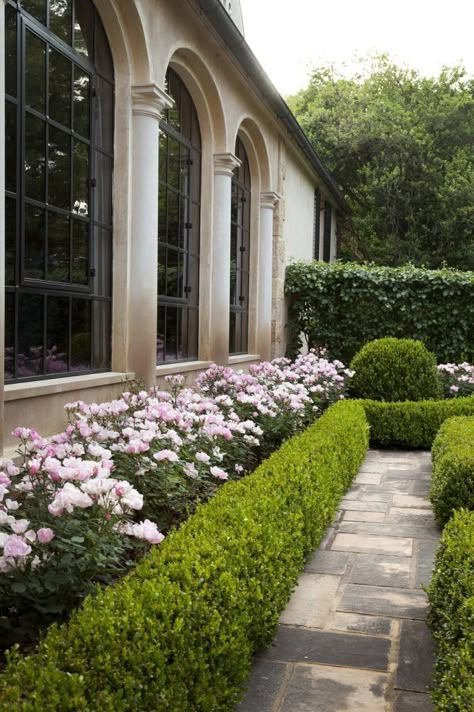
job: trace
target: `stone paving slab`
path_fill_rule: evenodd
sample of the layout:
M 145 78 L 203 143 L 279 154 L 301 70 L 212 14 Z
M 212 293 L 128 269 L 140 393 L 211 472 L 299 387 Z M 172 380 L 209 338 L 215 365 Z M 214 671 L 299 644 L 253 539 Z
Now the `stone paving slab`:
M 301 627 L 295 628 L 285 625 L 280 627 L 272 645 L 265 653 L 265 659 L 272 660 L 311 663 L 315 663 L 384 671 L 388 670 L 390 643 L 388 639 L 380 637 L 316 630 L 310 630 Z
M 340 712 L 347 710 L 354 712 L 384 712 L 385 708 L 384 690 L 387 683 L 387 675 L 359 670 L 317 666 L 305 666 L 297 665 L 286 690 L 279 712 Z
M 239 707 L 239 712 L 430 712 L 433 708 L 427 691 L 431 680 L 432 642 L 426 623 L 427 599 L 422 587 L 428 585 L 441 530 L 433 518 L 428 498 L 430 486 L 430 454 L 421 452 L 370 451 L 354 482 L 340 504 L 340 509 L 320 544 L 309 560 L 280 622 L 273 644 L 257 658 L 245 700 Z
M 423 694 L 407 692 L 398 692 L 396 695 L 394 707 L 394 712 L 434 712 L 434 707 L 428 694 Z
M 421 620 L 426 618 L 427 609 L 426 594 L 422 591 L 391 587 L 349 584 L 345 586 L 343 597 L 336 610 L 401 618 L 407 618 Z
M 345 573 L 351 554 L 347 553 L 333 551 L 317 550 L 311 557 L 306 565 L 305 570 L 306 572 L 311 573 L 332 574 L 341 575 Z
M 348 551 L 360 553 L 384 554 L 398 556 L 411 556 L 413 548 L 413 540 L 410 538 L 383 536 L 375 536 L 353 533 L 359 531 L 358 527 L 365 527 L 370 525 L 363 523 L 353 523 L 344 521 L 341 525 L 341 531 L 350 533 L 338 533 L 335 537 L 331 550 Z M 373 524 L 369 526 L 383 526 L 381 525 Z
M 357 556 L 349 578 L 349 583 L 394 587 L 401 587 L 405 588 L 409 586 L 410 582 L 411 557 L 406 557 L 358 554 Z
M 411 620 L 404 620 L 401 624 L 399 659 L 395 682 L 395 688 L 409 691 L 427 693 L 431 684 L 434 655 L 434 646 L 430 630 L 425 623 Z
M 323 627 L 330 611 L 340 583 L 340 576 L 304 573 L 300 576 L 297 587 L 287 607 L 280 617 L 280 622 L 284 624 L 318 628 Z

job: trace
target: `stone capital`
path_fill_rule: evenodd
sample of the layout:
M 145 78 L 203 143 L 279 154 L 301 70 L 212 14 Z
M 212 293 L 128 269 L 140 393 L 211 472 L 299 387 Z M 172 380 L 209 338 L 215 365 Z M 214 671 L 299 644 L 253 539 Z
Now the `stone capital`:
M 224 175 L 230 177 L 232 177 L 234 169 L 241 165 L 241 161 L 234 154 L 230 153 L 223 153 L 219 154 L 214 154 L 214 171 L 216 175 Z
M 132 86 L 132 106 L 134 115 L 146 115 L 159 121 L 162 117 L 163 112 L 173 106 L 175 100 L 153 82 L 148 84 L 140 84 Z
M 282 197 L 279 193 L 270 191 L 271 192 L 262 192 L 260 195 L 260 204 L 261 208 L 274 209 Z

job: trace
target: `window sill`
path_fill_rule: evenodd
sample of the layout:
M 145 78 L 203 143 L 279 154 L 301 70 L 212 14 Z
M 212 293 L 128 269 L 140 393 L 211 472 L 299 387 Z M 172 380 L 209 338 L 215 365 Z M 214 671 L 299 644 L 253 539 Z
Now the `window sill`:
M 6 385 L 4 391 L 4 398 L 5 402 L 42 396 L 110 385 L 127 382 L 135 379 L 135 374 L 131 373 L 110 372 L 110 373 L 91 374 L 80 376 L 75 376 L 58 379 L 46 379 L 40 381 Z
M 184 361 L 182 362 L 164 364 L 156 368 L 156 374 L 157 378 L 167 376 L 165 375 L 182 374 L 197 371 L 201 371 L 206 369 L 214 362 L 210 361 Z
M 261 359 L 260 355 L 256 354 L 238 354 L 230 356 L 228 361 L 229 365 L 236 365 L 241 363 L 245 363 L 257 361 L 260 361 Z

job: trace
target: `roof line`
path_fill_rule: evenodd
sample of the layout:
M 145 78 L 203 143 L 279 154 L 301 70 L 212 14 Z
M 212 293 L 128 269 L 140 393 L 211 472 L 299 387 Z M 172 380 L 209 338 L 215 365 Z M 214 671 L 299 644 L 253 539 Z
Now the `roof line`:
M 305 133 L 288 106 L 268 76 L 231 17 L 222 5 L 221 0 L 195 0 L 203 13 L 222 38 L 228 48 L 268 102 L 278 118 L 284 125 L 295 141 L 307 159 L 322 179 L 325 186 L 336 201 L 341 210 L 347 211 L 348 207 L 334 179 L 313 147 Z

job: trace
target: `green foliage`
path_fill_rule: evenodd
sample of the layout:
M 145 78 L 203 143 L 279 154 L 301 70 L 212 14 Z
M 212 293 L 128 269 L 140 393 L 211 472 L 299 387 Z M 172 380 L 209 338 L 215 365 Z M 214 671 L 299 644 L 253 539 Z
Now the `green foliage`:
M 271 641 L 280 613 L 287 602 L 307 555 L 315 548 L 332 518 L 339 500 L 359 468 L 368 446 L 368 428 L 362 407 L 356 402 L 342 401 L 330 407 L 312 427 L 287 442 L 246 479 L 228 484 L 135 569 L 126 579 L 88 599 L 65 625 L 52 627 L 35 654 L 25 659 L 13 651 L 0 681 L 0 710 L 31 712 L 75 712 L 145 710 L 177 712 L 220 712 L 234 710 L 249 672 L 253 653 Z
M 350 368 L 355 371 L 352 381 L 352 389 L 355 397 L 381 401 L 395 402 L 428 400 L 442 397 L 442 390 L 436 367 L 436 359 L 421 342 L 410 339 L 399 339 L 391 337 L 386 337 L 368 343 L 356 354 L 351 363 Z
M 289 326 L 294 337 L 290 345 L 290 352 L 297 352 L 299 345 L 298 335 L 303 334 L 310 347 L 327 347 L 330 356 L 348 362 L 366 342 L 388 336 L 421 340 L 429 350 L 435 354 L 439 362 L 474 361 L 474 274 L 447 269 L 437 270 L 418 269 L 413 267 L 391 268 L 366 265 L 337 263 L 333 265 L 315 262 L 300 262 L 288 266 L 286 274 L 286 294 L 290 297 Z
M 415 449 L 430 449 L 438 431 L 445 420 L 458 415 L 474 415 L 474 396 L 448 400 L 410 402 L 402 403 L 386 403 L 367 400 L 361 402 L 364 408 L 370 427 L 370 440 L 372 446 Z
M 463 508 L 474 511 L 474 416 L 466 417 L 454 417 L 447 420 L 440 429 L 433 444 L 432 452 L 433 466 L 433 473 L 430 497 L 436 518 L 443 526 L 452 515 L 453 510 Z
M 352 219 L 340 225 L 344 254 L 351 259 L 372 261 L 395 266 L 410 262 L 436 268 L 445 263 L 463 270 L 474 270 L 474 81 L 462 67 L 444 68 L 437 78 L 424 78 L 417 71 L 397 66 L 385 54 L 361 61 L 361 71 L 350 79 L 337 72 L 333 66 L 323 66 L 314 70 L 308 87 L 289 99 L 290 106 L 318 152 L 343 189 L 352 212 Z
M 474 512 L 462 510 L 456 512 L 444 530 L 440 546 L 437 552 L 434 573 L 430 583 L 428 594 L 430 606 L 430 623 L 437 648 L 432 696 L 437 712 L 459 712 L 471 710 L 474 697 Z

